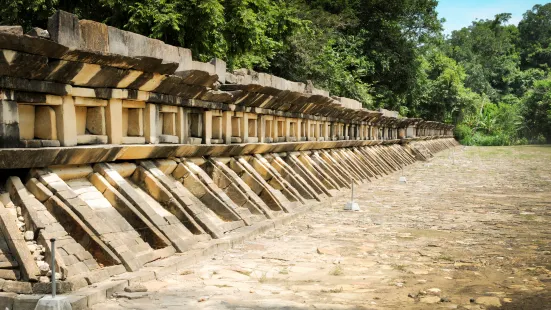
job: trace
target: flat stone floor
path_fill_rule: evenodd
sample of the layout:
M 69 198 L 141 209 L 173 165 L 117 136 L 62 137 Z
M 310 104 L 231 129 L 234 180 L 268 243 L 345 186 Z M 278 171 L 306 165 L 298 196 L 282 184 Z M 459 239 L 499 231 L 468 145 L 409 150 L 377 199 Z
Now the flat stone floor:
M 551 309 L 551 147 L 461 147 L 439 153 L 431 162 L 420 162 L 404 169 L 408 184 L 399 184 L 400 172 L 358 186 L 357 199 L 362 209 L 359 213 L 341 211 L 349 196 L 345 190 L 341 197 L 318 208 L 282 229 L 264 234 L 234 249 L 215 255 L 179 274 L 173 274 L 163 280 L 143 283 L 150 289 L 145 297 L 135 299 L 115 298 L 93 308 L 99 310 L 122 309 L 490 309 L 501 304 L 501 309 Z

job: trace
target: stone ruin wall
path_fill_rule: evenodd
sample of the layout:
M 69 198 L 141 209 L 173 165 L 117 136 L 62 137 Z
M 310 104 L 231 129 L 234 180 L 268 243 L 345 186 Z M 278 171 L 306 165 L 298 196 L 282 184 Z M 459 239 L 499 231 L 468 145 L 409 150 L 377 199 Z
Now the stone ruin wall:
M 456 145 L 450 125 L 418 119 L 402 118 L 394 111 L 366 111 L 358 101 L 332 95 L 314 86 L 244 69 L 228 72 L 224 61 L 215 58 L 209 63 L 193 61 L 191 51 L 93 21 L 80 20 L 74 15 L 61 11 L 49 18 L 48 31 L 36 28 L 26 35 L 19 26 L 0 26 L 0 188 L 0 287 L 14 309 L 24 309 L 21 294 L 49 293 L 50 238 L 56 238 L 57 266 L 61 292 L 74 291 L 92 284 L 153 268 L 176 254 L 207 248 L 257 227 L 267 227 L 276 221 L 299 213 L 331 197 L 348 193 L 351 181 L 359 185 L 401 169 L 417 160 L 427 160 L 434 153 Z

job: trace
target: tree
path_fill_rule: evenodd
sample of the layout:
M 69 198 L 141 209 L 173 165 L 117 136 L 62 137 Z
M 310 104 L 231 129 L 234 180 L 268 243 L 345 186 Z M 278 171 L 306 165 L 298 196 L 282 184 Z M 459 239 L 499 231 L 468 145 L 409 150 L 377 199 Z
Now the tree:
M 525 134 L 529 139 L 536 140 L 541 137 L 544 137 L 547 142 L 551 142 L 551 78 L 549 78 L 535 82 L 533 89 L 529 91 L 523 99 L 522 115 L 524 119 L 523 130 Z
M 508 12 L 496 15 L 494 19 L 474 21 L 470 27 L 453 32 L 448 41 L 447 54 L 458 62 L 466 69 L 467 75 L 465 86 L 480 94 L 487 94 L 493 101 L 498 101 L 500 96 L 511 93 L 512 76 L 518 74 L 520 61 L 517 45 L 518 37 L 518 29 L 513 25 L 506 25 L 511 16 Z
M 551 66 L 551 3 L 543 5 L 536 5 L 530 10 L 525 13 L 518 27 L 520 35 L 520 45 L 522 48 L 522 63 L 524 68 L 541 68 L 547 70 L 549 70 Z

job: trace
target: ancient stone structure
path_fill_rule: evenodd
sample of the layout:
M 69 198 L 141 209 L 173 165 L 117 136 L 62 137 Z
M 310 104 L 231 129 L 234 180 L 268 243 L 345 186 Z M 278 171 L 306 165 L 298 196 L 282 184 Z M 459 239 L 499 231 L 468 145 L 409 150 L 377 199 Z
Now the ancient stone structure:
M 0 286 L 4 292 L 0 299 L 0 308 L 19 309 L 34 306 L 37 299 L 16 294 L 48 293 L 49 287 L 50 238 L 56 238 L 57 266 L 61 292 L 74 291 L 95 283 L 149 270 L 180 253 L 215 247 L 225 240 L 236 241 L 252 229 L 263 230 L 350 187 L 351 181 L 359 185 L 385 175 L 456 144 L 449 125 L 417 119 L 403 118 L 391 111 L 368 111 L 355 100 L 333 96 L 313 86 L 243 69 L 227 73 L 224 60 L 214 59 L 209 63 L 193 61 L 190 50 L 91 21 L 61 11 L 50 17 L 47 31 L 36 28 L 24 35 L 21 27 L 0 27 L 0 188 Z M 88 296 L 83 305 L 89 306 L 94 302 Z

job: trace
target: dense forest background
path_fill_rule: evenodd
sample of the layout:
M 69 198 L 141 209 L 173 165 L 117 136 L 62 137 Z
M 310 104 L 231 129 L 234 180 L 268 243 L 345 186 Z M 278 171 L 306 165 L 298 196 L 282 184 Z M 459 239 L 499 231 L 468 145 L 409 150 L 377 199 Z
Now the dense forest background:
M 512 15 L 505 13 L 496 15 L 494 19 L 473 21 L 471 25 L 446 36 L 442 32 L 442 22 L 436 12 L 437 0 L 141 0 L 0 0 L 0 25 L 23 25 L 27 30 L 34 26 L 46 28 L 47 19 L 57 8 L 77 14 L 79 18 L 99 21 L 191 49 L 195 59 L 206 61 L 215 56 L 226 60 L 230 70 L 243 67 L 270 73 L 296 81 L 312 80 L 316 86 L 328 90 L 333 94 L 358 99 L 367 108 L 373 109 L 381 107 L 397 110 L 403 115 L 456 124 L 456 135 L 464 144 L 499 145 L 551 142 L 551 4 L 537 5 L 525 13 L 518 27 L 507 23 Z

